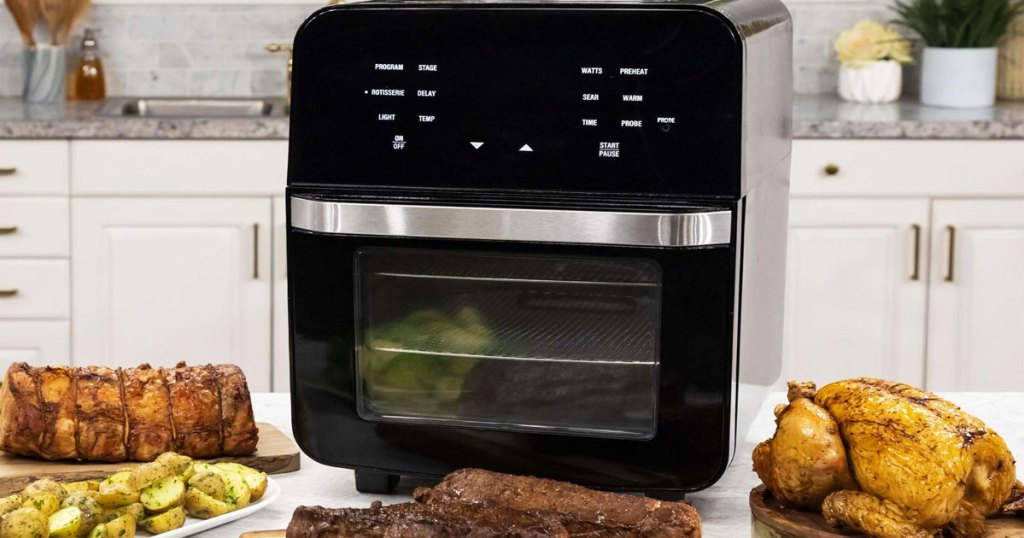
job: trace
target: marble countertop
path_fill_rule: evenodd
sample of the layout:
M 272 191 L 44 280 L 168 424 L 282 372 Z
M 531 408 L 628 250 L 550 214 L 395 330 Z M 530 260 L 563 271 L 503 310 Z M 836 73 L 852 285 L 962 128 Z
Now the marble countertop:
M 142 118 L 109 117 L 98 114 L 103 102 L 76 101 L 54 105 L 28 104 L 19 99 L 0 99 L 0 139 L 208 139 L 287 139 L 289 124 L 288 117 L 250 118 Z
M 877 105 L 858 104 L 845 102 L 834 96 L 800 96 L 794 102 L 793 137 L 797 139 L 1024 139 L 1024 101 L 1002 102 L 991 108 L 957 109 L 924 106 L 917 102 L 906 100 L 891 104 Z
M 300 470 L 293 473 L 272 476 L 282 488 L 282 494 L 275 503 L 249 517 L 202 533 L 205 538 L 236 538 L 243 532 L 285 528 L 295 507 L 299 505 L 321 505 L 331 507 L 368 507 L 373 500 L 379 499 L 387 503 L 402 502 L 410 500 L 411 488 L 402 482 L 396 495 L 387 496 L 359 494 L 355 489 L 353 471 L 324 466 L 303 455 Z M 748 492 L 760 482 L 751 469 L 751 454 L 756 443 L 771 436 L 774 429 L 773 407 L 786 400 L 784 393 L 775 393 L 762 406 L 754 428 L 738 448 L 734 461 L 720 481 L 710 488 L 687 497 L 699 509 L 703 522 L 703 535 L 709 538 L 744 538 L 750 536 Z M 1024 407 L 1024 393 L 956 393 L 943 395 L 984 421 L 1004 436 L 1011 450 L 1020 458 L 1024 451 L 1024 416 L 1013 411 Z M 254 394 L 254 410 L 257 420 L 274 424 L 291 437 L 290 401 L 287 394 Z
M 843 102 L 832 96 L 798 96 L 795 102 L 793 122 L 794 139 L 1024 139 L 1024 101 L 999 103 L 994 108 L 972 109 L 947 109 L 922 106 L 916 102 L 906 101 L 888 105 L 862 105 Z M 127 118 L 98 116 L 101 103 L 73 102 L 57 105 L 28 105 L 17 98 L 0 99 L 0 138 L 43 139 L 286 139 L 288 135 L 288 118 Z

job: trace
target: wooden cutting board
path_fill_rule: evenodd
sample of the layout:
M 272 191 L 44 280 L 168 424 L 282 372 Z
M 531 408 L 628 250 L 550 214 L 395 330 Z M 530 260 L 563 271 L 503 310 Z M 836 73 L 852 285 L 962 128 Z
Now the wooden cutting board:
M 752 490 L 749 497 L 752 519 L 752 538 L 834 538 L 853 537 L 864 538 L 863 534 L 851 530 L 841 531 L 831 528 L 820 514 L 795 510 L 785 507 L 761 485 Z M 1024 518 L 1009 518 L 1002 517 L 990 519 L 987 523 L 984 538 L 1024 538 Z
M 0 497 L 19 491 L 34 480 L 48 478 L 63 482 L 102 478 L 126 467 L 137 465 L 137 462 L 112 463 L 60 461 L 54 462 L 13 456 L 0 453 Z M 230 457 L 218 458 L 210 461 L 232 461 L 256 468 L 271 474 L 287 473 L 298 470 L 300 466 L 300 452 L 296 444 L 273 425 L 266 423 L 258 423 L 259 433 L 259 440 L 256 453 L 250 456 Z

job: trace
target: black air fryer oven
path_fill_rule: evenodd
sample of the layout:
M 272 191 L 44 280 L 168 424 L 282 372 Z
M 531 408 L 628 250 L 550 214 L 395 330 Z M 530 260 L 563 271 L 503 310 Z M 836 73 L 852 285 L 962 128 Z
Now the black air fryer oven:
M 355 469 L 360 492 L 390 492 L 401 475 L 435 478 L 466 466 L 567 480 L 595 487 L 670 496 L 711 486 L 729 465 L 736 439 L 779 374 L 790 141 L 791 20 L 778 0 L 724 0 L 681 2 L 370 2 L 324 8 L 310 17 L 296 35 L 289 168 L 288 264 L 294 433 L 304 452 L 321 463 Z

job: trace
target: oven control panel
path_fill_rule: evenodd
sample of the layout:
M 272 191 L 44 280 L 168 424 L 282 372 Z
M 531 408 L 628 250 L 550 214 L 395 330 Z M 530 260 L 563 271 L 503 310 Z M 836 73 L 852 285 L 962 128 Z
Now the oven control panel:
M 694 193 L 695 187 L 714 194 L 738 179 L 739 165 L 742 44 L 727 23 L 710 11 L 679 9 L 432 8 L 329 10 L 310 20 L 296 40 L 293 104 L 291 182 L 424 187 L 540 189 L 604 192 Z

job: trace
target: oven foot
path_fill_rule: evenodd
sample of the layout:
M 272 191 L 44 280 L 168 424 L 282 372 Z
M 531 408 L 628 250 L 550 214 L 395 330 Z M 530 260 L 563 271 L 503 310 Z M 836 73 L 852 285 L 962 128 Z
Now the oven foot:
M 355 483 L 357 491 L 361 493 L 388 494 L 393 492 L 399 481 L 400 476 L 392 474 L 366 470 L 358 470 L 355 471 Z

